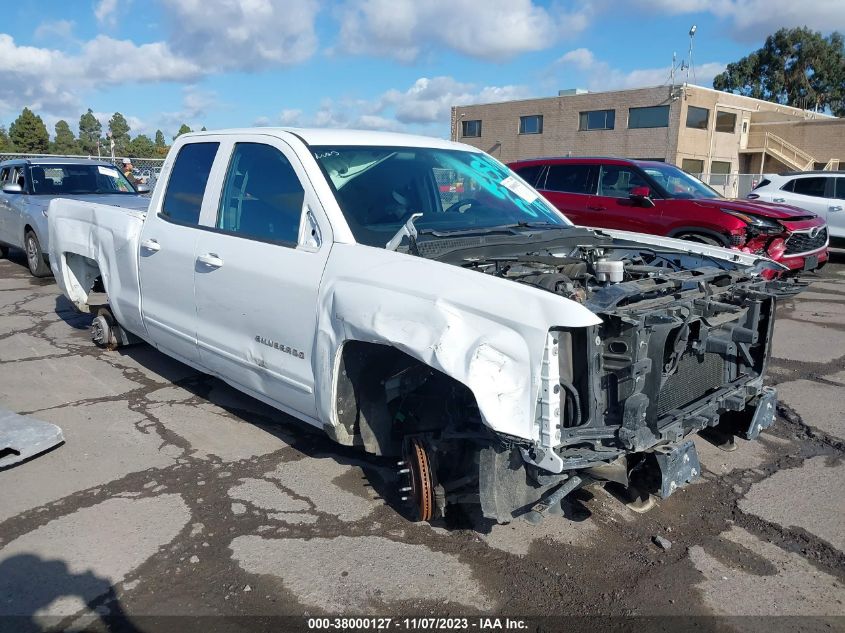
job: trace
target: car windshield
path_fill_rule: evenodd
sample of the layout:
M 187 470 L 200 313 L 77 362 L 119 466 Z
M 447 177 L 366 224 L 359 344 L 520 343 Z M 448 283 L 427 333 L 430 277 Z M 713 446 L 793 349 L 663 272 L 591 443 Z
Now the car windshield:
M 364 244 L 383 247 L 414 213 L 423 213 L 414 223 L 422 235 L 462 232 L 488 232 L 498 227 L 535 227 L 566 228 L 571 226 L 559 212 L 549 205 L 517 175 L 488 155 L 479 152 L 411 147 L 316 146 L 312 148 L 316 159 L 334 190 L 338 202 L 357 241 Z
M 694 198 L 723 198 L 720 194 L 698 179 L 678 168 L 670 165 L 649 165 L 642 167 L 644 172 L 659 183 L 669 198 L 696 199 Z
M 118 169 L 109 165 L 83 164 L 39 164 L 30 166 L 31 186 L 33 194 L 50 195 L 103 194 L 136 194 L 136 190 Z

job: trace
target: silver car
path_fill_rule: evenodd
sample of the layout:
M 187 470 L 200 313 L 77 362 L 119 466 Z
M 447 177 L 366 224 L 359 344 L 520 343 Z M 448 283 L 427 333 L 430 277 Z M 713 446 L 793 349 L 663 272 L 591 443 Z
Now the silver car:
M 10 246 L 24 249 L 30 271 L 36 278 L 50 275 L 50 267 L 47 259 L 48 245 L 47 215 L 50 201 L 56 198 L 68 198 L 94 201 L 134 209 L 147 209 L 150 199 L 139 195 L 149 191 L 147 187 L 130 182 L 118 168 L 108 162 L 52 157 L 10 160 L 0 163 L 0 257 L 6 257 Z

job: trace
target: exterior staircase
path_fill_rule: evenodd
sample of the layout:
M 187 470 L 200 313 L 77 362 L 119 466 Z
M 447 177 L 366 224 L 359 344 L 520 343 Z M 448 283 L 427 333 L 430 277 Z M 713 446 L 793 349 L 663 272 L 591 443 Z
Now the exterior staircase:
M 776 159 L 789 168 L 796 171 L 805 171 L 814 169 L 816 161 L 814 157 L 782 138 L 768 131 L 761 131 L 756 133 L 753 131 L 749 134 L 748 145 L 744 152 L 761 152 Z

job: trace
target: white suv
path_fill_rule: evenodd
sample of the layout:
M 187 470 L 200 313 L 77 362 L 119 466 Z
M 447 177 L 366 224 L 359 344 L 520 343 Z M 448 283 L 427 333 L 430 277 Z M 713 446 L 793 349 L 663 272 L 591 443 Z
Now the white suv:
M 828 225 L 830 237 L 840 240 L 845 240 L 845 171 L 809 171 L 805 172 L 789 172 L 777 175 L 773 174 L 766 174 L 758 185 L 747 195 L 747 199 L 758 199 L 771 202 L 787 204 L 813 212 L 825 219 Z

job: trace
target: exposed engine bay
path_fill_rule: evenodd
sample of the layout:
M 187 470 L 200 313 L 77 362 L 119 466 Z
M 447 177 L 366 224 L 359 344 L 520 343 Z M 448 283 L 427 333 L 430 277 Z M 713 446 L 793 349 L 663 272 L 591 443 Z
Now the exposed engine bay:
M 604 320 L 600 325 L 583 328 L 553 328 L 549 333 L 540 378 L 536 420 L 539 441 L 533 443 L 482 433 L 470 416 L 455 415 L 456 406 L 471 409 L 471 399 L 456 393 L 451 405 L 431 371 L 413 377 L 414 369 L 400 371 L 386 382 L 394 415 L 417 426 L 405 439 L 402 474 L 409 478 L 403 492 L 424 518 L 434 516 L 451 502 L 479 501 L 485 516 L 504 522 L 522 514 L 529 518 L 553 512 L 564 495 L 589 482 L 610 481 L 635 491 L 667 496 L 701 473 L 689 434 L 707 429 L 722 443 L 737 435 L 753 438 L 774 420 L 774 390 L 763 386 L 777 292 L 756 273 L 707 256 L 596 238 L 519 255 L 497 246 L 448 253 L 444 260 L 486 274 L 533 286 L 582 304 Z

